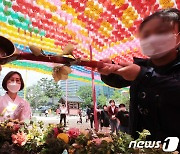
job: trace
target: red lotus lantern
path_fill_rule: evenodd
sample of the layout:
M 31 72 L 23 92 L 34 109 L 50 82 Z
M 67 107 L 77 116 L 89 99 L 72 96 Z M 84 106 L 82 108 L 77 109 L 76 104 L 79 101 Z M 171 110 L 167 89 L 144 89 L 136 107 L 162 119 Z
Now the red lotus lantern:
M 20 10 L 19 6 L 17 5 L 12 5 L 12 9 L 17 12 Z
M 33 8 L 34 12 L 38 13 L 40 10 L 40 8 L 36 6 L 33 6 Z
M 127 4 L 123 4 L 120 8 L 122 10 L 124 10 L 128 8 L 129 4 L 125 3 Z M 136 1 L 136 3 L 137 3 L 137 2 Z
M 133 26 L 128 29 L 131 33 L 132 32 L 135 31 L 136 27 Z
M 46 14 L 44 14 L 47 19 L 48 19 L 52 18 L 52 14 L 47 12 L 44 13 Z

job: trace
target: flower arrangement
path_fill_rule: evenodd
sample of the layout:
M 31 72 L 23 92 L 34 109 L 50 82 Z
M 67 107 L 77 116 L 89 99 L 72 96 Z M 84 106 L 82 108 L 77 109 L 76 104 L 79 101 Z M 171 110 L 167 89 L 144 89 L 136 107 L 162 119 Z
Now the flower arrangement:
M 69 153 L 70 154 L 109 154 L 132 153 L 163 153 L 161 149 L 137 149 L 129 148 L 129 143 L 134 139 L 130 135 L 120 132 L 118 135 L 97 133 L 91 130 L 80 130 L 76 128 L 70 128 L 69 130 L 65 130 L 62 126 L 58 125 L 51 124 L 47 125 L 43 124 L 43 122 L 39 122 L 35 123 L 31 121 L 29 124 L 23 123 L 16 120 L 8 120 L 0 124 L 0 153 L 5 154 L 61 154 L 61 153 L 65 154 Z M 146 129 L 143 132 L 139 133 L 139 140 L 144 140 L 149 133 Z
M 70 138 L 77 138 L 80 134 L 80 130 L 77 128 L 72 128 L 67 131 L 69 132 L 67 132 Z
M 23 132 L 18 132 L 17 134 L 13 134 L 12 137 L 12 141 L 13 143 L 18 145 L 21 146 L 25 145 L 27 141 L 27 135 Z

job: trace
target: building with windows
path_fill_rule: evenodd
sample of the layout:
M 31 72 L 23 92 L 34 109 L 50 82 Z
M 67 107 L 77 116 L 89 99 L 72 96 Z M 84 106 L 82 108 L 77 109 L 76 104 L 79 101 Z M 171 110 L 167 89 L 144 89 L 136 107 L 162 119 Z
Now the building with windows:
M 61 90 L 62 90 L 64 95 L 66 95 L 66 88 L 67 90 L 67 95 L 70 96 L 76 96 L 77 90 L 78 92 L 79 87 L 84 86 L 88 85 L 87 84 L 87 83 L 76 80 L 67 79 L 69 80 L 64 80 L 60 81 Z
M 91 86 L 91 83 L 82 82 L 77 80 L 67 79 L 69 80 L 63 81 L 65 80 L 61 81 L 60 82 L 61 88 L 63 92 L 63 95 L 66 95 L 66 90 L 67 88 L 67 93 L 68 97 L 71 96 L 76 96 L 77 92 L 79 88 L 79 87 L 84 86 Z M 97 97 L 102 94 L 104 94 L 109 100 L 110 98 L 113 94 L 114 90 L 115 89 L 108 86 L 96 85 L 95 84 L 96 88 L 96 97 Z
M 110 99 L 114 92 L 114 88 L 112 88 L 108 86 L 103 86 L 103 92 L 105 96 L 109 99 Z
M 80 104 L 85 102 L 79 97 L 77 96 L 68 96 L 67 99 L 66 101 L 66 99 L 65 95 L 64 97 L 63 95 L 59 101 L 61 107 L 62 104 L 66 104 L 66 103 L 67 100 L 67 106 L 69 116 L 70 115 L 78 115 L 79 114 Z

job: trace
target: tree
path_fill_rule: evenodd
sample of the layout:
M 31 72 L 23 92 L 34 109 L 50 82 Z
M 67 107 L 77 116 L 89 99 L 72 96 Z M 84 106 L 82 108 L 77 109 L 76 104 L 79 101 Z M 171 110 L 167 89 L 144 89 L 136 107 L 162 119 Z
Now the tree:
M 98 106 L 100 106 L 102 109 L 103 105 L 107 105 L 107 98 L 104 94 L 100 94 L 97 98 L 97 102 Z
M 38 84 L 41 88 L 41 89 L 48 98 L 61 97 L 62 93 L 60 85 L 57 84 L 53 79 L 49 80 L 46 78 L 42 78 L 42 80 L 41 78 L 39 82 L 38 80 Z
M 48 80 L 47 78 L 41 78 L 43 79 L 39 79 L 41 80 L 37 82 L 37 84 L 27 88 L 27 96 L 26 96 L 28 101 L 31 103 L 32 107 L 37 108 L 39 106 L 43 105 L 47 105 L 50 98 L 51 100 L 52 98 L 52 102 L 54 105 L 54 98 L 60 98 L 62 94 L 61 88 L 60 85 L 59 85 L 51 79 L 52 80 Z
M 121 98 L 121 92 L 119 90 L 115 89 L 111 98 L 112 99 L 116 101 L 114 102 L 120 102 Z
M 83 108 L 87 106 L 88 105 L 92 105 L 93 100 L 92 99 L 92 87 L 90 86 L 83 86 L 79 87 L 79 88 L 77 92 L 77 95 L 85 101 L 85 103 L 80 106 L 83 107 Z
M 30 103 L 33 108 L 37 108 L 38 106 L 45 105 L 47 104 L 48 98 L 41 89 L 38 85 L 33 85 L 35 86 L 28 87 L 27 90 L 27 94 L 26 99 L 27 97 L 28 102 L 30 102 Z
M 111 98 L 112 99 L 116 101 L 114 102 L 117 102 L 119 104 L 123 103 L 124 104 L 127 106 L 129 106 L 130 97 L 129 92 L 124 92 L 116 89 L 115 91 L 114 89 L 114 92 Z
M 125 92 L 127 93 L 122 93 L 121 96 L 121 103 L 125 104 L 127 107 L 128 109 L 130 101 L 130 96 L 129 92 Z

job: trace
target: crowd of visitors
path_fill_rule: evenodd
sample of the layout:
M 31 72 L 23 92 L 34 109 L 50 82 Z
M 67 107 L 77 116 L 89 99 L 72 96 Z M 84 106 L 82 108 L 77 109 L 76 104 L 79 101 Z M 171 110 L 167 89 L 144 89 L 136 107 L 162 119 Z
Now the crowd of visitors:
M 114 100 L 110 100 L 109 102 L 109 106 L 105 105 L 104 104 L 103 109 L 99 109 L 99 106 L 97 109 L 97 115 L 99 127 L 103 132 L 108 133 L 109 131 L 109 126 L 111 130 L 111 133 L 118 133 L 118 131 L 122 131 L 123 132 L 128 133 L 129 114 L 129 113 L 126 109 L 126 108 L 125 104 L 121 104 L 118 106 L 117 107 Z M 89 119 L 90 123 L 90 126 L 92 130 L 94 126 L 94 108 L 92 105 L 91 107 L 87 106 L 86 113 L 87 114 L 86 123 Z
M 110 133 L 108 132 L 114 133 L 118 133 L 119 131 L 127 133 L 129 132 L 128 128 L 129 120 L 129 113 L 126 109 L 126 108 L 125 104 L 120 104 L 117 106 L 114 100 L 110 100 L 108 105 L 109 106 L 105 105 L 101 108 L 99 107 L 98 106 L 96 110 L 97 112 L 97 118 L 99 129 L 99 130 L 104 132 L 105 133 Z M 68 111 L 65 104 L 63 104 L 56 110 L 56 114 L 60 116 L 60 122 L 61 126 L 63 124 L 66 128 L 66 121 L 67 123 L 66 116 L 68 113 Z M 88 105 L 86 109 L 86 116 L 85 120 L 86 124 L 89 120 L 90 124 L 90 128 L 93 129 L 94 129 L 94 107 L 93 105 L 91 106 Z M 83 122 L 82 118 L 83 116 L 82 114 L 83 112 L 80 108 L 78 112 L 79 120 L 77 120 L 77 123 L 82 124 Z M 65 123 L 62 123 L 63 122 Z

